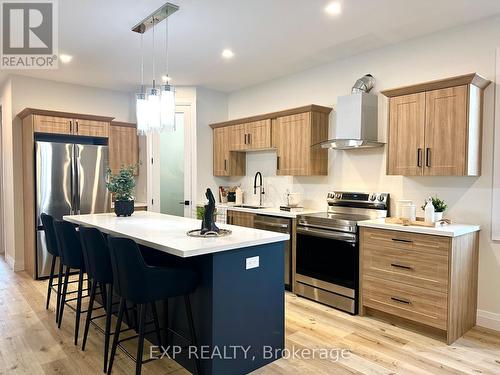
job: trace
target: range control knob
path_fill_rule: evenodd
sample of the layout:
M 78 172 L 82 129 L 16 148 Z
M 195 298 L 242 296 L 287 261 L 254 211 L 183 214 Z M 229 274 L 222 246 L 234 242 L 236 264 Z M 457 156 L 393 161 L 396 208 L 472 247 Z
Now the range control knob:
M 372 201 L 375 201 L 376 199 L 376 194 L 372 194 L 369 199 Z
M 378 196 L 378 200 L 381 202 L 383 202 L 385 198 L 384 195 L 383 196 L 382 194 Z
M 335 196 L 336 199 L 341 199 L 342 196 L 341 193 L 336 193 Z

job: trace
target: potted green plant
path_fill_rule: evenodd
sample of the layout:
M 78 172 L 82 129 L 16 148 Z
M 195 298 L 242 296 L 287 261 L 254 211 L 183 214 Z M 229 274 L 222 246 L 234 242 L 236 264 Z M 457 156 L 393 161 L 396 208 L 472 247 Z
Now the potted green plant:
M 117 216 L 131 216 L 134 211 L 134 201 L 133 194 L 135 186 L 134 172 L 135 166 L 122 166 L 117 174 L 113 176 L 111 169 L 108 168 L 106 185 L 108 190 L 114 197 L 114 211 Z
M 435 216 L 434 218 L 435 222 L 442 220 L 444 211 L 447 209 L 447 205 L 444 200 L 441 199 L 436 196 L 437 197 L 431 197 L 435 212 Z M 422 205 L 422 210 L 426 209 L 425 208 L 425 202 L 423 206 Z

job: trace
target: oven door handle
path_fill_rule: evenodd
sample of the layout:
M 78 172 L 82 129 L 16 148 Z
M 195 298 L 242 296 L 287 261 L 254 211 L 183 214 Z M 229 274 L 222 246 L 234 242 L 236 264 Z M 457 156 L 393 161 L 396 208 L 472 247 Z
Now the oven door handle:
M 355 234 L 346 233 L 342 233 L 334 231 L 329 230 L 315 229 L 308 227 L 297 227 L 297 233 L 300 234 L 308 235 L 325 238 L 337 240 L 350 243 L 355 243 L 357 242 Z

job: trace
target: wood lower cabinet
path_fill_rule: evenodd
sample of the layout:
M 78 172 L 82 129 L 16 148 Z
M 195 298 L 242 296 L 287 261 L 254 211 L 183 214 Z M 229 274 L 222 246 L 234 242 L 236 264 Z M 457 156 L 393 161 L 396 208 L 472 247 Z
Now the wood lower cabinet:
M 135 166 L 135 174 L 138 174 L 139 153 L 137 129 L 135 124 L 120 122 L 112 122 L 109 128 L 108 148 L 109 150 L 109 167 L 113 174 L 117 174 L 122 166 Z
M 478 262 L 478 231 L 452 238 L 447 237 L 371 228 L 360 228 L 360 314 L 373 314 L 384 313 L 386 318 L 411 322 L 423 328 L 430 327 L 450 344 L 474 326 L 476 321 Z
M 231 225 L 235 225 L 240 226 L 252 228 L 254 227 L 254 222 L 255 214 L 246 212 L 235 211 L 231 210 L 227 210 L 227 223 Z
M 214 143 L 214 162 L 213 175 L 218 176 L 230 176 L 244 173 L 245 153 L 256 150 L 276 149 L 277 155 L 276 169 L 278 175 L 306 176 L 319 175 L 326 175 L 328 171 L 328 150 L 320 148 L 319 143 L 328 139 L 329 121 L 329 115 L 331 108 L 313 105 L 293 109 L 210 125 L 213 129 Z
M 479 176 L 481 164 L 481 143 L 483 90 L 491 83 L 474 73 L 458 77 L 390 90 L 381 92 L 389 98 L 389 135 L 387 163 L 387 174 L 413 176 L 423 175 L 432 176 Z

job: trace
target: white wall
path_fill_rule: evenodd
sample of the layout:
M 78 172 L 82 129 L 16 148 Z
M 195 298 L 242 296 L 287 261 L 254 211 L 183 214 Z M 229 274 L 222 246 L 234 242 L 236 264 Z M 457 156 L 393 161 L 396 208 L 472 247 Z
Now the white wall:
M 348 152 L 330 151 L 329 173 L 328 177 L 275 177 L 275 153 L 247 154 L 247 177 L 240 179 L 230 179 L 231 183 L 242 183 L 248 192 L 255 170 L 262 170 L 267 181 L 268 202 L 279 202 L 287 187 L 304 193 L 306 206 L 324 208 L 326 193 L 330 190 L 366 190 L 387 191 L 391 193 L 392 201 L 403 198 L 413 199 L 419 206 L 426 196 L 437 194 L 448 202 L 449 210 L 445 215 L 459 222 L 480 224 L 482 229 L 480 237 L 479 292 L 479 322 L 500 328 L 500 297 L 498 293 L 500 282 L 500 243 L 491 242 L 492 171 L 494 116 L 494 83 L 485 92 L 483 140 L 482 176 L 478 178 L 434 177 L 414 177 L 386 176 L 385 171 L 385 149 L 357 150 Z M 430 35 L 341 60 L 235 92 L 229 95 L 228 108 L 230 119 L 289 108 L 313 103 L 321 105 L 334 106 L 338 96 L 349 94 L 352 85 L 357 78 L 367 73 L 373 74 L 377 81 L 375 91 L 467 73 L 476 72 L 491 80 L 495 80 L 495 49 L 500 46 L 500 16 L 466 26 Z M 386 141 L 387 125 L 387 100 L 379 95 L 379 138 Z
M 224 179 L 214 177 L 212 172 L 213 168 L 213 150 L 212 131 L 209 124 L 226 120 L 228 112 L 227 101 L 227 94 L 204 88 L 197 88 L 196 93 L 197 113 L 197 194 L 196 203 L 203 204 L 206 202 L 205 194 L 206 188 L 210 187 L 216 198 L 218 193 L 218 186 L 226 184 Z
M 133 97 L 130 93 L 126 93 L 44 80 L 21 76 L 12 75 L 4 89 L 1 102 L 8 110 L 3 111 L 4 176 L 3 189 L 5 197 L 4 216 L 4 233 L 6 253 L 6 258 L 15 270 L 20 270 L 24 268 L 24 257 L 23 194 L 22 167 L 22 121 L 16 117 L 19 112 L 27 107 L 69 112 L 100 115 L 114 117 L 118 121 L 133 122 L 135 119 Z

